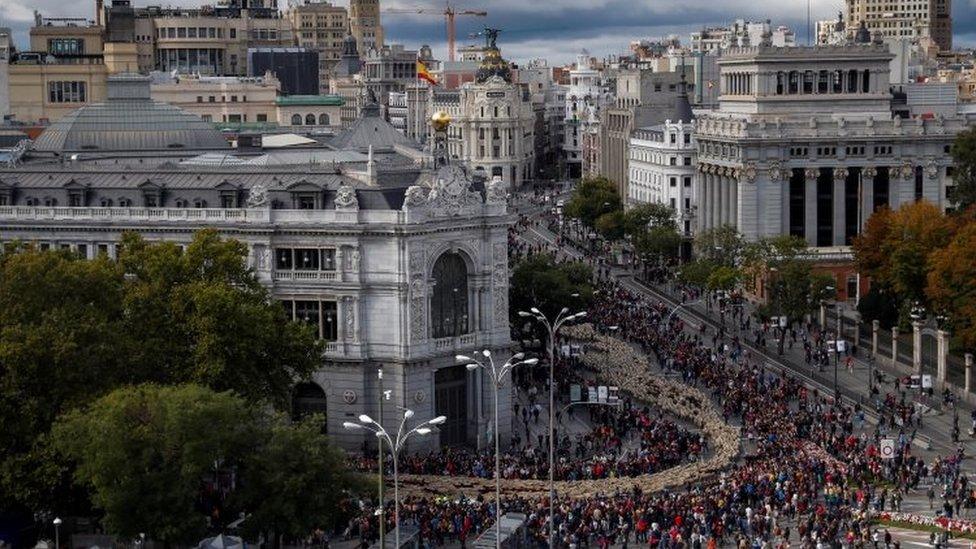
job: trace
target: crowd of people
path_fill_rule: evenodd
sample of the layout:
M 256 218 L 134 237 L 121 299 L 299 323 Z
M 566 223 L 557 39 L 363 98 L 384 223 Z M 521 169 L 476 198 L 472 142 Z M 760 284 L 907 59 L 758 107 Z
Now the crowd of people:
M 976 493 L 960 465 L 965 456 L 961 450 L 928 463 L 912 452 L 914 433 L 904 421 L 866 422 L 863 410 L 811 389 L 792 376 L 770 370 L 724 330 L 690 329 L 664 303 L 653 301 L 611 283 L 604 283 L 589 309 L 588 322 L 627 341 L 654 358 L 661 368 L 708 393 L 727 421 L 740 427 L 745 440 L 740 461 L 720 475 L 674 490 L 646 494 L 637 488 L 582 498 L 556 495 L 554 527 L 557 547 L 605 547 L 630 544 L 660 548 L 745 547 L 877 547 L 883 537 L 871 520 L 871 512 L 900 510 L 902 500 L 924 480 L 940 487 L 944 515 L 957 516 L 976 506 Z M 404 498 L 400 511 L 400 524 L 417 526 L 422 545 L 433 547 L 452 542 L 468 543 L 495 521 L 493 500 L 458 496 Z M 659 460 L 652 466 L 639 462 L 633 470 L 617 462 L 617 473 L 637 474 L 664 469 L 683 453 L 706 450 L 707 442 L 636 403 L 612 421 L 615 437 L 624 437 L 629 429 L 638 428 L 644 458 Z M 406 469 L 417 473 L 492 476 L 494 464 L 490 453 L 448 451 L 408 459 Z M 525 514 L 525 532 L 530 546 L 547 546 L 549 501 L 505 496 L 501 512 Z M 527 443 L 508 450 L 502 465 L 504 478 L 544 478 L 546 453 Z M 561 444 L 559 478 L 593 478 L 593 459 L 599 456 Z M 376 538 L 378 520 L 372 503 L 363 502 L 344 533 L 367 542 Z M 546 253 L 545 247 L 516 240 L 515 253 Z M 886 460 L 881 454 L 882 438 L 894 438 L 894 457 Z M 564 381 L 574 377 L 566 362 L 557 362 L 557 371 Z M 388 527 L 393 527 L 392 501 L 385 515 Z M 533 465 L 521 469 L 520 458 Z M 668 441 L 683 439 L 675 448 Z

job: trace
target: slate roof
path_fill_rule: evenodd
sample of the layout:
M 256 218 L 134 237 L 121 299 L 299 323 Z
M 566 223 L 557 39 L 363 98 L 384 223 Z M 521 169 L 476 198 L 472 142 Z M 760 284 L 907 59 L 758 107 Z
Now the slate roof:
M 418 144 L 400 132 L 389 123 L 380 117 L 378 105 L 374 110 L 373 105 L 365 105 L 362 110 L 361 116 L 348 128 L 342 131 L 327 143 L 333 148 L 340 150 L 367 150 L 371 144 L 374 149 L 391 149 L 396 145 L 404 145 L 419 148 Z

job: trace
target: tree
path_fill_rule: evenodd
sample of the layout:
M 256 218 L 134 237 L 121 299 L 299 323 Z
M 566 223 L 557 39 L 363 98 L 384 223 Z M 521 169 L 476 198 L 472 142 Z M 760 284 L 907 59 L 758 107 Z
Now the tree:
M 520 324 L 525 320 L 518 317 L 518 311 L 526 311 L 535 306 L 550 318 L 554 317 L 564 306 L 573 311 L 584 310 L 591 300 L 593 292 L 591 267 L 581 262 L 556 263 L 550 255 L 534 255 L 528 257 L 516 265 L 512 275 L 510 294 L 510 312 L 513 323 Z
M 306 378 L 320 365 L 322 345 L 306 327 L 289 319 L 246 265 L 247 250 L 245 245 L 235 240 L 222 239 L 214 230 L 198 232 L 184 253 L 173 243 L 150 244 L 132 232 L 123 238 L 119 262 L 129 276 L 125 292 L 126 330 L 138 344 L 131 359 L 139 381 L 170 383 L 194 382 L 219 390 L 233 390 L 251 399 L 268 400 L 283 406 L 287 403 L 294 380 Z
M 719 266 L 712 270 L 707 279 L 706 285 L 709 290 L 720 292 L 728 292 L 734 289 L 737 285 L 741 277 L 740 271 L 736 268 L 724 266 Z
M 697 235 L 695 239 L 695 245 L 697 256 L 718 265 L 737 267 L 741 261 L 743 252 L 745 248 L 745 242 L 741 234 L 733 226 L 723 226 L 717 228 L 705 230 Z
M 701 288 L 705 288 L 708 286 L 709 278 L 718 265 L 707 259 L 700 259 L 683 264 L 678 272 L 678 279 L 683 283 Z
M 628 234 L 635 235 L 641 234 L 651 228 L 662 227 L 671 229 L 677 231 L 678 227 L 675 218 L 675 210 L 669 206 L 658 203 L 642 203 L 628 210 L 624 215 L 624 219 L 625 229 Z
M 70 468 L 48 445 L 48 433 L 56 417 L 123 385 L 151 382 L 171 384 L 194 382 L 220 390 L 231 389 L 254 400 L 286 406 L 293 382 L 308 376 L 320 363 L 321 345 L 306 326 L 289 320 L 246 266 L 246 247 L 235 241 L 222 239 L 212 231 L 199 232 L 185 252 L 172 244 L 150 244 L 135 235 L 124 235 L 118 263 L 103 257 L 90 262 L 66 251 L 38 251 L 26 245 L 0 255 L 0 433 L 0 494 L 0 508 L 13 507 L 86 513 L 90 506 L 84 494 L 70 488 Z
M 598 217 L 595 222 L 595 230 L 599 233 L 606 239 L 611 241 L 618 240 L 624 237 L 626 229 L 624 212 L 617 210 L 612 212 L 606 213 Z
M 976 204 L 976 128 L 971 128 L 957 134 L 951 150 L 955 170 L 953 176 L 954 188 L 950 197 L 957 205 L 959 209 L 964 210 Z
M 882 210 L 870 218 L 865 233 L 854 240 L 855 261 L 859 268 L 874 281 L 890 289 L 896 299 L 903 304 L 917 300 L 925 303 L 926 274 L 929 254 L 947 244 L 956 230 L 960 220 L 948 218 L 934 205 L 925 201 L 905 205 L 890 214 Z
M 322 416 L 312 416 L 296 424 L 289 424 L 279 416 L 262 436 L 262 447 L 248 455 L 240 472 L 242 480 L 239 500 L 247 518 L 243 524 L 244 531 L 255 538 L 260 534 L 274 541 L 272 545 L 277 547 L 281 535 L 294 539 L 302 537 L 317 528 L 327 529 L 334 526 L 340 502 L 352 492 L 362 491 L 364 484 L 359 476 L 349 473 L 344 454 L 333 446 L 322 433 L 324 422 Z
M 583 179 L 575 188 L 571 199 L 565 206 L 564 213 L 569 217 L 578 219 L 587 226 L 595 228 L 596 221 L 602 215 L 621 210 L 622 202 L 615 185 L 608 179 L 601 177 Z
M 122 337 L 122 270 L 105 258 L 84 262 L 65 251 L 41 251 L 27 247 L 16 252 L 0 254 L 0 433 L 0 494 L 0 510 L 18 504 L 33 509 L 85 510 L 85 497 L 70 490 L 70 480 L 63 465 L 50 459 L 52 455 L 45 436 L 57 415 L 96 397 L 125 379 L 126 357 L 131 349 L 127 338 Z
M 216 519 L 211 529 L 220 529 L 222 517 L 237 517 L 236 510 L 246 514 L 245 530 L 252 534 L 271 532 L 276 546 L 280 535 L 295 538 L 334 524 L 340 500 L 362 485 L 358 475 L 349 472 L 343 455 L 322 433 L 323 419 L 318 415 L 293 425 L 283 415 L 270 413 L 266 407 L 248 401 L 231 392 L 218 392 L 196 385 L 166 386 L 147 384 L 116 389 L 83 409 L 77 409 L 60 418 L 52 430 L 55 447 L 76 463 L 75 481 L 90 489 L 95 506 L 104 511 L 104 526 L 113 534 L 131 538 L 142 532 L 166 544 L 194 542 L 207 533 L 206 516 Z M 204 479 L 218 479 L 232 473 L 236 481 L 219 486 L 218 495 L 204 489 Z
M 948 314 L 956 338 L 967 349 L 976 349 L 976 222 L 971 221 L 958 232 L 946 247 L 934 251 L 929 258 L 926 293 L 936 311 Z
M 89 408 L 73 410 L 57 422 L 52 430 L 55 446 L 77 464 L 74 477 L 78 483 L 90 488 L 94 504 L 104 511 L 103 524 L 110 533 L 131 538 L 141 533 L 166 543 L 193 543 L 206 533 L 205 515 L 196 505 L 204 478 L 217 475 L 216 465 L 234 463 L 247 454 L 255 437 L 254 416 L 242 399 L 229 392 L 219 393 L 194 385 L 167 387 L 155 385 L 141 385 L 119 389 L 95 401 Z
M 637 234 L 634 238 L 633 242 L 638 255 L 645 257 L 656 257 L 671 258 L 676 257 L 679 253 L 679 248 L 683 240 L 681 236 L 675 228 L 669 226 L 661 225 L 656 226 Z

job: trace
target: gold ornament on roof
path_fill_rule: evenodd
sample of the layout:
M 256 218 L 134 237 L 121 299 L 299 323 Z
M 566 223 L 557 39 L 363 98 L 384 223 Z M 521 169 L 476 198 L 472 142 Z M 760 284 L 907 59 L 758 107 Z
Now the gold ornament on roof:
M 446 131 L 451 121 L 451 117 L 447 112 L 443 111 L 439 111 L 434 113 L 431 117 L 431 123 L 435 131 Z

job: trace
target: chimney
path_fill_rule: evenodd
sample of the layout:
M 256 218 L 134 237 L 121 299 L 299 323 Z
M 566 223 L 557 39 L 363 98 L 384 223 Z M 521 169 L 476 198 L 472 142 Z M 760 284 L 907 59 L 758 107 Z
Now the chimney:
M 104 0 L 96 0 L 95 13 L 95 22 L 97 26 L 105 27 L 104 14 L 104 9 L 103 4 Z

